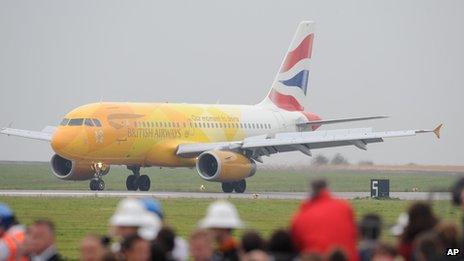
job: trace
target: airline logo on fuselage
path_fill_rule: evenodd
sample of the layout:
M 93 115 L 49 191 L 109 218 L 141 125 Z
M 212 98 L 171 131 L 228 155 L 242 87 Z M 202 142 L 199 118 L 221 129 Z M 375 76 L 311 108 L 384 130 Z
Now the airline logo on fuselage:
M 152 128 L 130 128 L 129 126 L 128 131 L 128 137 L 131 138 L 157 139 L 169 139 L 182 138 L 182 133 L 181 129 Z M 184 136 L 189 134 L 187 133 L 188 134 L 184 134 Z

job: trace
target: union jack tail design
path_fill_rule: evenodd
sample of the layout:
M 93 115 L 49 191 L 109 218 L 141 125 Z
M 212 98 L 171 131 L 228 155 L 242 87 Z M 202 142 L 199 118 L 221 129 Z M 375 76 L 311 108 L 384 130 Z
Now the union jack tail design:
M 304 111 L 303 102 L 309 88 L 308 89 L 310 78 L 310 65 L 312 48 L 314 36 L 313 29 L 313 22 L 308 21 L 304 21 L 299 24 L 288 51 L 287 52 L 269 92 L 267 96 L 258 106 L 274 106 L 287 111 Z

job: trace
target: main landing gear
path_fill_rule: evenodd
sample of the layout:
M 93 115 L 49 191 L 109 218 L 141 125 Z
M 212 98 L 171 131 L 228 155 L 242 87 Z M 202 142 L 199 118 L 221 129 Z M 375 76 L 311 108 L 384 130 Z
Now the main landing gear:
M 222 188 L 223 192 L 227 193 L 231 193 L 234 191 L 237 193 L 244 193 L 246 189 L 246 180 L 243 179 L 243 180 L 232 182 L 223 182 L 222 184 Z
M 90 182 L 90 189 L 93 191 L 100 191 L 104 190 L 105 186 L 105 184 L 103 180 L 102 179 L 103 173 L 104 175 L 105 170 L 107 170 L 105 165 L 99 162 L 100 163 L 95 163 L 93 166 L 93 168 L 95 172 L 94 177 Z
M 126 186 L 127 190 L 132 191 L 140 190 L 141 191 L 148 191 L 150 188 L 151 183 L 150 178 L 146 175 L 140 175 L 140 166 L 127 166 L 127 169 L 131 170 L 134 173 L 126 178 Z

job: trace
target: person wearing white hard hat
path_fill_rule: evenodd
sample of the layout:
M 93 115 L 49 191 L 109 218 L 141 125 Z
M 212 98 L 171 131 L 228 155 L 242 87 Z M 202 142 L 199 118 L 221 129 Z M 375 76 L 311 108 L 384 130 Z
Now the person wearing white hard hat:
M 217 253 L 222 256 L 222 260 L 238 260 L 238 250 L 239 244 L 232 235 L 233 230 L 236 229 L 243 228 L 244 226 L 243 222 L 240 218 L 238 212 L 233 204 L 224 200 L 219 200 L 214 202 L 208 207 L 206 217 L 200 221 L 199 228 L 210 229 L 213 233 L 218 246 Z
M 132 198 L 128 198 L 122 200 L 119 204 L 114 215 L 110 218 L 110 225 L 115 229 L 114 234 L 118 236 L 125 237 L 133 234 L 137 234 L 143 238 L 149 241 L 155 239 L 158 232 L 161 228 L 161 221 L 159 217 L 150 212 L 146 210 L 142 203 L 138 199 Z
M 112 245 L 112 249 L 115 253 L 120 251 L 120 242 L 126 238 L 136 235 L 147 241 L 151 241 L 155 239 L 162 226 L 162 222 L 158 216 L 146 210 L 143 204 L 138 199 L 132 198 L 127 198 L 122 200 L 121 200 L 114 214 L 110 219 L 111 232 L 112 236 L 116 237 L 116 243 Z

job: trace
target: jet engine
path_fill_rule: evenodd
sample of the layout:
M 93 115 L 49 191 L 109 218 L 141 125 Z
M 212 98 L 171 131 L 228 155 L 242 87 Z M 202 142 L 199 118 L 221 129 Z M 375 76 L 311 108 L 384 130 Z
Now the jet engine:
M 256 163 L 248 157 L 238 153 L 230 151 L 225 151 L 216 150 L 212 151 L 203 152 L 197 159 L 196 166 L 197 171 L 201 178 L 208 181 L 226 182 L 237 181 L 247 178 L 255 174 L 256 170 Z
M 93 178 L 95 173 L 94 166 L 95 165 L 90 162 L 71 161 L 56 154 L 51 158 L 51 167 L 54 174 L 57 178 L 65 180 L 88 180 Z M 109 172 L 110 167 L 107 165 L 105 165 L 101 168 L 103 172 L 102 174 L 105 175 Z

